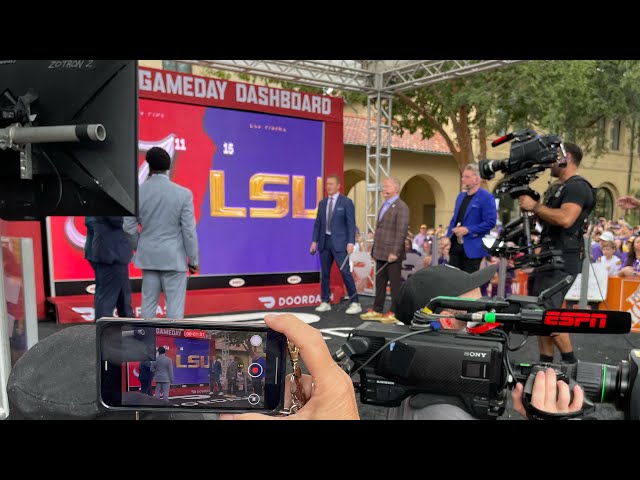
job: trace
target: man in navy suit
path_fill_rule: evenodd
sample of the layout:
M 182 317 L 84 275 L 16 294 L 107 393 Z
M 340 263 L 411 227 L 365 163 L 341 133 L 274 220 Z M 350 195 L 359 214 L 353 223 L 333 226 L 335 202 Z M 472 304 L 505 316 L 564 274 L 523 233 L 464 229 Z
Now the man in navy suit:
M 117 308 L 118 316 L 131 318 L 134 316 L 131 304 L 131 290 L 128 267 L 133 254 L 132 247 L 126 234 L 123 230 L 123 216 L 96 216 L 93 225 L 94 236 L 92 242 L 92 254 L 96 276 L 96 284 L 99 285 L 94 298 L 95 318 L 109 317 L 113 316 L 113 309 Z
M 340 179 L 336 174 L 328 175 L 325 184 L 328 196 L 319 203 L 313 234 L 313 239 L 309 253 L 314 254 L 319 250 L 321 259 L 321 303 L 315 311 L 323 312 L 331 310 L 330 302 L 330 272 L 334 259 L 339 267 L 342 266 L 341 272 L 351 303 L 345 313 L 350 314 L 356 314 L 362 311 L 359 301 L 353 277 L 350 271 L 349 263 L 344 260 L 353 252 L 355 241 L 355 210 L 353 202 L 347 197 L 339 194 L 340 184 Z
M 447 236 L 451 239 L 451 245 L 449 257 L 449 264 L 469 273 L 473 273 L 479 269 L 482 258 L 488 254 L 482 243 L 482 238 L 489 233 L 496 223 L 497 214 L 494 196 L 489 192 L 480 188 L 481 178 L 476 164 L 470 164 L 465 167 L 462 177 L 462 186 L 464 191 L 458 195 L 454 213 L 450 223 Z

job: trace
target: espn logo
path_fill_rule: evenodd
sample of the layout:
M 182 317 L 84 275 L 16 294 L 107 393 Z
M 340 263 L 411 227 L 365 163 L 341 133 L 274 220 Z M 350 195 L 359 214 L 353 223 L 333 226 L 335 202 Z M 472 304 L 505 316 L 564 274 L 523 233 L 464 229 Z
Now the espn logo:
M 551 326 L 574 327 L 586 327 L 594 329 L 605 329 L 607 317 L 606 313 L 577 312 L 563 311 L 548 310 L 545 313 L 543 324 Z

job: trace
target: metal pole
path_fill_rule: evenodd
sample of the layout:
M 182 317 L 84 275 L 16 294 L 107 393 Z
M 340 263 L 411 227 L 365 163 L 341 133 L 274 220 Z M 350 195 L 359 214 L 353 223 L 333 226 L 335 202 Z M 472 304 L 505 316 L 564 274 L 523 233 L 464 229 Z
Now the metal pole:
M 437 234 L 433 236 L 432 245 L 432 266 L 436 266 L 438 265 L 439 257 L 439 252 L 438 243 L 439 243 Z
M 506 258 L 500 256 L 498 271 L 498 278 L 499 280 L 497 293 L 499 297 L 504 298 L 506 293 L 506 284 L 507 266 L 508 262 Z
M 590 269 L 591 257 L 591 244 L 589 235 L 584 235 L 583 239 L 584 243 L 584 251 L 585 253 L 582 266 L 581 285 L 580 297 L 578 305 L 579 309 L 584 309 L 588 308 L 588 290 Z

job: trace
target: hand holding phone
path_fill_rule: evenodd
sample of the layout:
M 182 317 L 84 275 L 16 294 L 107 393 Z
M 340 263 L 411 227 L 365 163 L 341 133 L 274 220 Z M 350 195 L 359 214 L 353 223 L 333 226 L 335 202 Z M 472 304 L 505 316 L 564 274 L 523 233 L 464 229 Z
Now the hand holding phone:
M 302 375 L 302 382 L 305 393 L 309 401 L 294 415 L 283 417 L 271 417 L 255 413 L 250 413 L 239 415 L 220 414 L 220 420 L 244 420 L 307 419 L 320 420 L 324 419 L 339 420 L 355 420 L 359 418 L 353 384 L 350 378 L 334 361 L 320 332 L 291 314 L 265 315 L 265 323 L 273 330 L 282 333 L 300 349 L 300 354 L 311 375 Z M 286 380 L 287 390 L 285 394 L 285 407 L 290 407 L 292 403 L 290 391 L 290 374 Z
M 209 321 L 187 320 L 178 321 L 165 319 L 141 320 L 122 318 L 103 318 L 96 321 L 98 403 L 101 409 L 144 411 L 148 410 L 218 412 L 236 412 L 257 411 L 265 413 L 277 413 L 282 409 L 285 387 L 285 369 L 288 356 L 285 336 L 260 324 L 246 325 L 213 323 Z

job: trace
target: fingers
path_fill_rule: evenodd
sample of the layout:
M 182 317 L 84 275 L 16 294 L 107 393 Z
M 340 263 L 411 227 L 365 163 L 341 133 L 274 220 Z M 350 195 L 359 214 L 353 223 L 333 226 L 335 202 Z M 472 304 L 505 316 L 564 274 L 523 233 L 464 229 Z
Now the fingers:
M 522 402 L 523 389 L 523 385 L 521 383 L 517 383 L 515 387 L 512 392 L 512 401 L 514 410 L 522 416 L 527 418 L 527 415 L 524 406 Z
M 574 397 L 573 400 L 569 406 L 568 409 L 569 412 L 574 412 L 579 410 L 582 408 L 584 399 L 584 391 L 579 385 L 575 385 L 573 392 Z
M 563 381 L 558 381 L 557 383 L 558 397 L 556 407 L 558 413 L 564 413 L 568 412 L 569 405 L 570 399 L 570 393 L 569 386 Z
M 531 404 L 537 408 L 541 410 L 547 410 L 546 405 L 546 377 L 544 372 L 538 371 L 536 374 L 533 385 L 532 390 Z
M 300 354 L 311 375 L 319 381 L 323 378 L 333 376 L 336 369 L 340 369 L 333 360 L 324 340 L 321 333 L 317 330 L 291 314 L 285 314 L 277 315 L 271 314 L 265 316 L 265 323 L 274 330 L 284 334 L 300 350 Z
M 261 414 L 253 413 L 247 413 L 245 414 L 219 414 L 219 420 L 274 420 L 277 418 Z
M 551 412 L 555 412 L 557 407 L 556 408 L 557 396 L 557 379 L 555 371 L 553 368 L 547 368 L 544 373 L 545 380 L 544 378 L 545 393 L 544 400 L 545 410 Z

